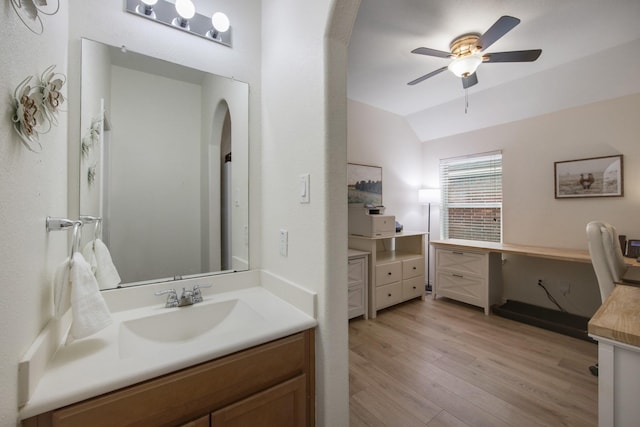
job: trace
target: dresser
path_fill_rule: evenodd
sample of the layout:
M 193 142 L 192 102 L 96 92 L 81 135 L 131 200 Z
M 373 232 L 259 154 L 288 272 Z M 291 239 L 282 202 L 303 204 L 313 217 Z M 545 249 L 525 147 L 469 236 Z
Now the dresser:
M 369 253 L 364 251 L 349 249 L 348 252 L 348 318 L 350 319 L 362 315 L 366 320 L 368 317 L 368 261 Z
M 446 297 L 483 308 L 486 315 L 490 313 L 490 305 L 500 301 L 501 281 L 501 258 L 499 253 L 468 250 L 464 249 L 453 249 L 436 247 L 435 252 L 435 283 L 433 289 L 433 298 L 440 296 Z
M 370 254 L 368 269 L 368 314 L 370 318 L 375 318 L 378 310 L 415 298 L 424 298 L 425 292 L 425 232 L 402 232 L 389 237 L 369 237 L 349 235 L 349 248 L 367 252 Z

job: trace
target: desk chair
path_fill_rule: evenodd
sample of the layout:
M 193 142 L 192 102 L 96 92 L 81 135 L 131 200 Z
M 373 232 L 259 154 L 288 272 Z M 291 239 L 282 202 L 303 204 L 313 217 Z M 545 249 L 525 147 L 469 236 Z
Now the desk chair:
M 614 227 L 606 223 L 599 221 L 593 221 L 587 224 L 586 229 L 589 251 L 592 263 L 598 282 L 602 303 L 606 299 L 613 290 L 615 285 L 615 276 L 617 273 L 618 281 L 624 271 L 624 262 L 621 254 L 619 241 Z M 589 369 L 594 376 L 598 376 L 598 363 L 589 367 Z M 618 262 L 617 256 L 619 252 L 620 258 Z M 621 262 L 623 268 L 620 268 L 619 261 Z
M 613 278 L 614 283 L 619 283 L 624 274 L 628 268 L 624 260 L 617 231 L 614 226 L 604 222 L 603 225 L 607 230 L 606 234 L 603 231 L 603 237 L 605 253 Z

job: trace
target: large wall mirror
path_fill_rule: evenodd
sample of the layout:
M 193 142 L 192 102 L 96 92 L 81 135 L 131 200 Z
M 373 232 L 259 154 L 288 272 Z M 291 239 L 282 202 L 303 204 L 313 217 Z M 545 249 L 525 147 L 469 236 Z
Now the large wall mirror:
M 245 270 L 249 268 L 248 251 L 248 84 L 203 72 L 83 38 L 82 44 L 80 195 L 80 214 L 102 218 L 101 227 L 95 232 L 92 225 L 83 226 L 83 244 L 98 236 L 106 245 L 122 280 L 121 286 L 156 282 L 180 277 Z

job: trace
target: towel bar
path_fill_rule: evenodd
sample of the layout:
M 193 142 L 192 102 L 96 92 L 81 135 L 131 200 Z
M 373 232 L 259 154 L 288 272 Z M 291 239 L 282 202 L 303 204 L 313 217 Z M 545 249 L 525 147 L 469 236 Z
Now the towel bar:
M 47 231 L 53 231 L 64 230 L 73 227 L 73 232 L 71 250 L 69 260 L 69 266 L 71 267 L 73 263 L 73 254 L 79 249 L 78 247 L 80 243 L 81 235 L 81 228 L 84 223 L 80 220 L 71 220 L 64 218 L 56 218 L 48 216 L 46 219 L 46 227 Z

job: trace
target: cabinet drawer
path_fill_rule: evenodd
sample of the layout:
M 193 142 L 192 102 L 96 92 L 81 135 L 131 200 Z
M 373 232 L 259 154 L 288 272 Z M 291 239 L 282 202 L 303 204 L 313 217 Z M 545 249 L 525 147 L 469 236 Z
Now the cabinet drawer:
M 348 293 L 348 319 L 364 314 L 365 300 L 364 285 L 359 287 L 349 288 Z
M 485 276 L 487 272 L 488 254 L 486 253 L 477 253 L 451 250 L 437 249 L 436 252 L 436 260 L 437 270 L 446 269 L 458 272 L 467 275 L 472 274 L 478 276 Z
M 363 283 L 365 275 L 365 265 L 364 258 L 357 258 L 348 260 L 348 285 Z
M 387 307 L 398 303 L 402 301 L 402 284 L 399 282 L 391 284 L 382 286 L 378 286 L 375 291 L 376 293 L 376 309 Z
M 423 257 L 418 258 L 403 260 L 402 265 L 402 278 L 407 279 L 416 277 L 420 276 L 424 276 L 425 270 L 425 262 Z
M 400 281 L 402 277 L 402 265 L 400 261 L 396 261 L 398 262 L 394 262 L 376 265 L 376 286 L 380 286 Z
M 424 294 L 425 288 L 425 276 L 420 276 L 402 281 L 402 287 L 403 299 L 409 299 L 425 295 Z
M 311 367 L 305 352 L 313 338 L 312 331 L 294 335 L 173 373 L 56 410 L 37 416 L 37 425 L 65 427 L 144 425 L 178 425 L 278 384 L 286 379 L 310 372 Z
M 485 279 L 472 276 L 473 275 L 465 275 L 444 271 L 437 272 L 436 289 L 437 296 L 445 296 L 459 301 L 478 306 L 485 307 L 487 298 L 487 283 Z

